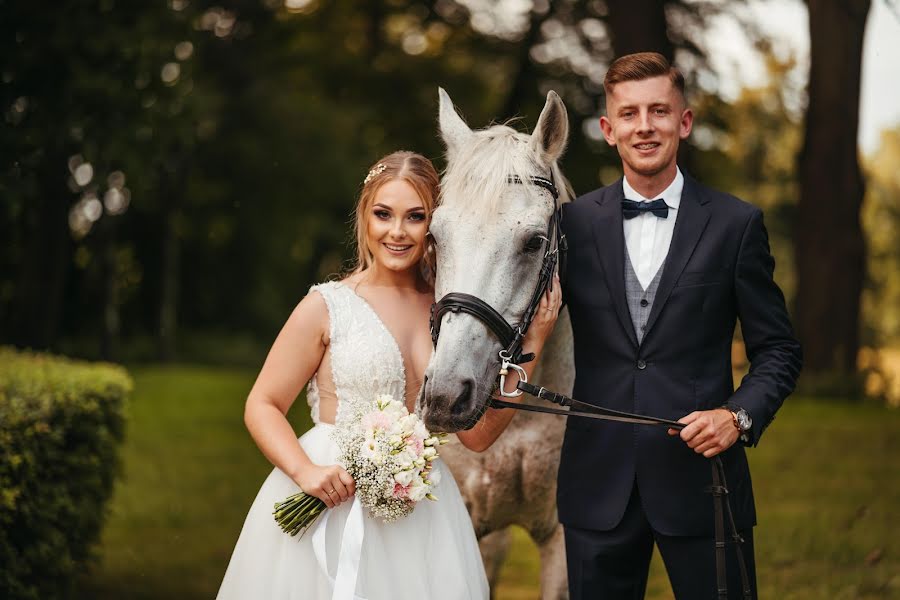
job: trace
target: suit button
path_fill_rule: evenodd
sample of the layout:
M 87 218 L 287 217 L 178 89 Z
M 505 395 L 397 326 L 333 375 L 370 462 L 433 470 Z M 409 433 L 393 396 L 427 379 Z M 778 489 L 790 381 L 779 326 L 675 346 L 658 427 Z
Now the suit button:
M 645 361 L 641 359 L 637 361 L 637 368 L 641 370 L 645 369 L 647 365 Z
M 641 299 L 640 302 L 640 306 L 644 307 L 648 306 L 649 302 L 648 303 L 647 299 Z

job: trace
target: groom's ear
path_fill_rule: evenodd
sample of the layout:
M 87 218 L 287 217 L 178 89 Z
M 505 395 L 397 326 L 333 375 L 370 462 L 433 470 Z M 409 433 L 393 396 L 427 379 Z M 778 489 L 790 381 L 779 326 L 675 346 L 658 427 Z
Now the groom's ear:
M 548 165 L 559 159 L 566 147 L 568 135 L 568 122 L 567 111 L 563 102 L 556 92 L 552 90 L 547 93 L 547 99 L 532 136 L 532 144 L 534 148 L 543 158 Z
M 448 94 L 444 89 L 439 87 L 439 127 L 442 138 L 447 148 L 448 159 L 452 159 L 455 154 L 459 149 L 468 139 L 472 135 L 472 131 L 463 120 L 456 111 Z

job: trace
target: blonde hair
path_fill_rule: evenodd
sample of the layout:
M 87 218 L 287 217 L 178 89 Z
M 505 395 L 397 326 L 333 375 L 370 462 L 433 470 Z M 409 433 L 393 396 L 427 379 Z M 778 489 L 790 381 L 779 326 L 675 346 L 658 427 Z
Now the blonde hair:
M 364 181 L 354 213 L 354 226 L 357 255 L 351 266 L 350 275 L 364 271 L 372 265 L 374 258 L 367 244 L 366 238 L 367 228 L 366 216 L 379 189 L 390 181 L 400 179 L 411 185 L 421 200 L 425 211 L 426 223 L 430 223 L 432 213 L 436 207 L 440 184 L 440 179 L 431 161 L 420 154 L 408 151 L 397 151 L 382 158 L 371 167 Z M 424 279 L 433 285 L 434 261 L 434 250 L 429 236 L 426 243 L 426 249 L 422 259 Z

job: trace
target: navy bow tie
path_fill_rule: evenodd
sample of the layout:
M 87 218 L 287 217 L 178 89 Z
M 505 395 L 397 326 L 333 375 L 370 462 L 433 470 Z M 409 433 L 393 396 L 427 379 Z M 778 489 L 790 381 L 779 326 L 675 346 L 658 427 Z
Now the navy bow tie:
M 622 199 L 622 205 L 623 215 L 625 219 L 631 219 L 644 212 L 651 212 L 657 217 L 665 219 L 668 215 L 669 208 L 663 199 L 658 199 L 648 202 L 639 202 L 627 199 Z

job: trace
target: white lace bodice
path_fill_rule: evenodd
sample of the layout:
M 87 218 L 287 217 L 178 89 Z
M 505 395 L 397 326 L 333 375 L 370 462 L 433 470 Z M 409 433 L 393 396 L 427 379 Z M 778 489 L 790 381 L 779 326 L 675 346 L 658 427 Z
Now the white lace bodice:
M 405 370 L 400 350 L 394 338 L 371 306 L 349 286 L 339 282 L 326 282 L 312 287 L 309 292 L 318 291 L 325 300 L 329 315 L 331 371 L 338 403 L 335 422 L 340 423 L 348 419 L 355 420 L 363 409 L 367 408 L 377 394 L 391 394 L 394 398 L 403 401 L 405 393 Z M 308 382 L 307 397 L 313 422 L 319 424 L 319 394 L 316 382 L 317 374 Z

